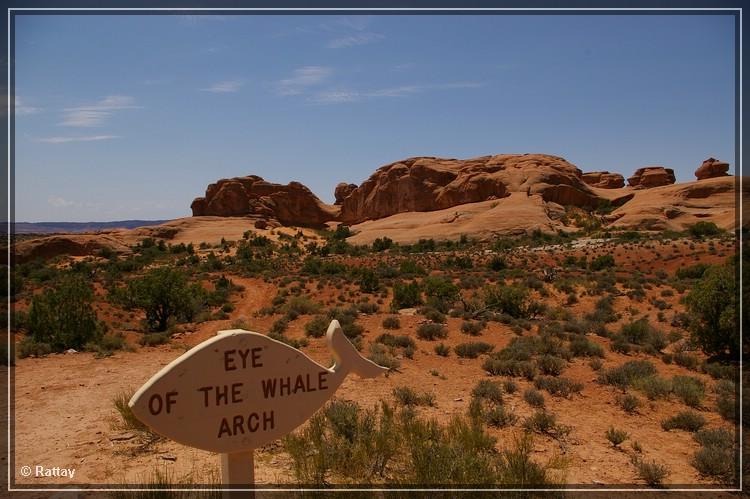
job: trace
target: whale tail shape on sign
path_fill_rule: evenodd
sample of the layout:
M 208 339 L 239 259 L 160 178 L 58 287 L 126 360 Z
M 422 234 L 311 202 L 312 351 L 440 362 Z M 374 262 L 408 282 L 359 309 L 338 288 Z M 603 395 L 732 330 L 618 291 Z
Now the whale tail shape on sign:
M 353 372 L 363 378 L 372 378 L 377 376 L 388 370 L 388 368 L 382 367 L 363 357 L 346 337 L 338 321 L 333 319 L 327 330 L 327 339 L 329 348 L 333 354 L 335 362 L 333 369 L 336 372 Z

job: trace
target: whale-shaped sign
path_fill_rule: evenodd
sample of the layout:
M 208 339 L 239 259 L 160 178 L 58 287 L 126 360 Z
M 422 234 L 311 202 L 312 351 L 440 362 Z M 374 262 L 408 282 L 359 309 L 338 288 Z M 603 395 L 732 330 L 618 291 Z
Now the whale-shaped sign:
M 290 432 L 304 422 L 332 396 L 350 371 L 364 378 L 372 378 L 388 370 L 360 355 L 344 334 L 337 320 L 332 320 L 327 332 L 327 342 L 334 358 L 334 367 L 325 368 L 297 349 L 258 333 L 241 330 L 222 331 L 216 336 L 196 346 L 163 368 L 135 393 L 129 403 L 136 417 L 158 433 L 189 446 L 220 453 L 236 453 L 260 447 Z

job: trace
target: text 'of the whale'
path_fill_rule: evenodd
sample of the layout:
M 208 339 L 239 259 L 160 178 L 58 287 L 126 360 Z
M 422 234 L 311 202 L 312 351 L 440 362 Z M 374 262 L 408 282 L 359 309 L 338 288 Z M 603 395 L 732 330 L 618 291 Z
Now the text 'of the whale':
M 249 451 L 271 442 L 290 432 L 302 424 L 330 398 L 350 371 L 364 378 L 374 377 L 388 370 L 362 357 L 345 336 L 338 322 L 333 320 L 327 330 L 327 341 L 335 362 L 331 368 L 325 368 L 297 349 L 258 333 L 241 330 L 223 331 L 188 351 L 162 369 L 134 394 L 129 404 L 138 419 L 158 433 L 183 444 L 209 451 L 227 454 Z

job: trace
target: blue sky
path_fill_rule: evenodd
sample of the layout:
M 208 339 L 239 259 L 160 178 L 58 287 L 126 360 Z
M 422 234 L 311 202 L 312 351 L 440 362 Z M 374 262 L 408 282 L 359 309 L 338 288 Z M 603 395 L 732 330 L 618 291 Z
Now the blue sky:
M 334 185 L 342 181 L 360 183 L 381 165 L 415 155 L 464 158 L 497 153 L 547 153 L 562 156 L 585 171 L 610 170 L 628 176 L 638 167 L 656 164 L 674 168 L 679 181 L 693 180 L 693 172 L 709 155 L 729 162 L 734 173 L 734 21 L 731 16 L 701 15 L 664 16 L 490 15 L 274 16 L 252 15 L 196 16 L 159 15 L 65 16 L 17 15 L 16 20 L 16 221 L 78 221 L 189 217 L 191 199 L 204 193 L 207 184 L 220 178 L 256 174 L 275 182 L 301 181 L 326 202 L 332 202 Z

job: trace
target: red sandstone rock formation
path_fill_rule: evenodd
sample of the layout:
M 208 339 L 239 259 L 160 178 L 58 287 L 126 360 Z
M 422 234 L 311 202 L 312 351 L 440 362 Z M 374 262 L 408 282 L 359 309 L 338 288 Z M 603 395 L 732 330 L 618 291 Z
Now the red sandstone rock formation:
M 711 157 L 703 162 L 699 168 L 694 172 L 698 180 L 702 180 L 710 178 L 719 177 L 728 175 L 729 164 Z
M 343 182 L 337 185 L 334 192 L 335 198 L 335 205 L 341 205 L 346 198 L 357 188 L 357 184 L 350 184 Z
M 559 157 L 540 154 L 508 154 L 482 157 L 464 160 L 423 157 L 411 158 L 381 167 L 343 200 L 340 219 L 344 223 L 352 224 L 386 217 L 394 214 L 413 211 L 418 212 L 439 210 L 458 205 L 508 197 L 511 192 L 525 192 L 527 196 L 540 195 L 544 201 L 567 205 L 595 207 L 600 199 L 581 179 L 581 170 Z
M 675 179 L 674 170 L 660 166 L 649 166 L 647 167 L 639 168 L 628 180 L 629 185 L 635 188 L 649 188 L 673 184 L 675 183 Z
M 269 183 L 256 175 L 221 180 L 208 186 L 205 197 L 196 198 L 191 205 L 193 216 L 237 216 L 254 215 L 276 220 L 285 225 L 319 226 L 335 218 L 335 212 L 321 201 L 305 186 L 297 182 L 291 182 L 286 185 Z
M 608 171 L 596 171 L 594 172 L 588 172 L 583 174 L 581 178 L 587 184 L 598 188 L 615 189 L 624 187 L 624 179 L 622 175 L 618 173 L 611 173 Z

